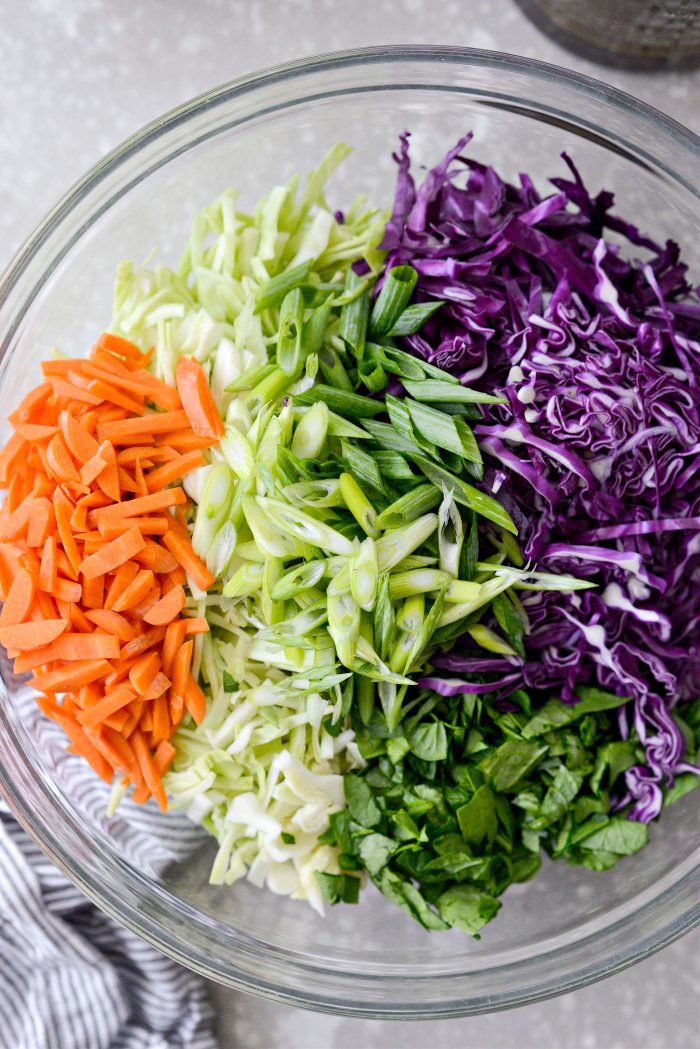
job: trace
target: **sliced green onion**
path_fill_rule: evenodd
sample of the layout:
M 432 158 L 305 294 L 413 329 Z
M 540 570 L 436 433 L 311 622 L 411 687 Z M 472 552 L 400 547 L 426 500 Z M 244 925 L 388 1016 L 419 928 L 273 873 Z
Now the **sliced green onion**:
M 413 647 L 408 657 L 405 668 L 406 673 L 411 673 L 421 659 L 426 648 L 429 644 L 437 628 L 442 612 L 446 589 L 444 587 L 437 596 L 428 614 L 424 619 L 416 635 Z
M 462 421 L 419 402 L 406 397 L 404 404 L 414 428 L 423 438 L 439 448 L 452 452 L 460 457 L 481 462 L 481 457 L 470 430 Z
M 225 584 L 223 591 L 224 597 L 238 597 L 251 596 L 259 590 L 263 582 L 264 566 L 251 562 L 242 565 Z
M 505 579 L 498 577 L 480 585 L 480 593 L 475 599 L 460 603 L 450 603 L 447 608 L 443 611 L 435 629 L 440 629 L 467 617 L 488 603 L 498 594 L 506 590 L 511 586 L 513 581 L 511 576 Z
M 350 266 L 346 272 L 345 291 L 350 292 L 363 285 L 365 290 L 342 307 L 340 317 L 340 323 L 338 334 L 359 362 L 363 356 L 369 317 L 370 295 L 366 278 L 358 276 Z
M 299 372 L 303 361 L 302 344 L 305 305 L 303 292 L 299 287 L 288 292 L 281 306 L 277 347 L 277 364 L 286 375 L 293 376 Z
M 360 447 L 341 438 L 341 455 L 349 470 L 362 485 L 371 487 L 378 492 L 383 492 L 384 488 L 380 472 L 374 458 Z
M 209 470 L 204 485 L 201 499 L 197 508 L 192 536 L 193 549 L 201 556 L 206 556 L 229 511 L 234 493 L 234 482 L 232 473 L 227 464 L 219 462 L 214 464 Z
M 206 551 L 205 558 L 208 569 L 216 578 L 220 578 L 226 574 L 231 560 L 236 551 L 237 539 L 237 531 L 233 521 L 226 521 L 219 530 L 213 542 Z
M 425 599 L 423 593 L 418 593 L 406 599 L 397 611 L 396 618 L 396 623 L 399 628 L 404 631 L 414 633 L 420 628 L 425 614 Z M 390 580 L 390 596 L 391 594 L 391 578 Z
M 284 602 L 275 600 L 272 592 L 277 584 L 283 572 L 283 562 L 276 558 L 268 558 L 264 565 L 261 593 L 261 606 L 264 619 L 269 626 L 283 621 L 285 611 Z
M 390 596 L 389 574 L 385 573 L 380 577 L 373 611 L 374 641 L 380 659 L 386 659 L 390 648 L 393 642 L 393 637 L 395 629 L 395 617 L 394 608 Z
M 476 600 L 480 597 L 482 584 L 471 581 L 456 580 L 452 580 L 447 589 L 445 596 L 446 602 L 455 603 L 471 602 Z
M 339 661 L 346 667 L 351 668 L 355 658 L 360 632 L 360 623 L 361 615 L 359 606 L 348 589 L 337 586 L 337 578 L 329 584 L 327 595 L 328 630 L 336 648 Z
M 257 497 L 257 503 L 262 512 L 268 515 L 270 522 L 276 525 L 289 535 L 335 554 L 350 556 L 353 552 L 353 544 L 337 531 L 300 510 L 278 500 L 267 497 Z
M 369 724 L 374 710 L 376 689 L 375 682 L 369 677 L 359 674 L 355 676 L 355 692 L 357 703 L 357 708 L 360 719 L 363 724 Z M 361 619 L 360 630 L 360 637 L 371 646 L 374 641 L 371 616 L 363 615 Z
M 379 529 L 394 528 L 410 522 L 430 510 L 440 502 L 440 491 L 432 484 L 422 484 L 412 489 L 391 504 L 378 515 L 376 523 Z
M 340 389 L 336 389 L 322 384 L 316 384 L 315 386 L 301 394 L 297 394 L 294 399 L 296 404 L 309 405 L 319 400 L 325 402 L 330 409 L 342 415 L 358 418 L 368 418 L 384 412 L 385 408 L 382 402 Z M 322 357 L 320 357 L 321 369 L 323 371 Z
M 330 346 L 326 344 L 318 350 L 319 367 L 325 381 L 330 388 L 351 393 L 353 389 L 353 384 L 337 352 Z
M 386 572 L 403 560 L 431 536 L 437 527 L 438 519 L 436 514 L 429 513 L 408 524 L 384 534 L 376 543 L 379 572 Z
M 303 328 L 303 345 L 308 355 L 318 355 L 322 349 L 324 338 L 329 324 L 329 320 L 333 304 L 332 298 L 328 298 L 315 308 Z
M 276 402 L 287 390 L 292 380 L 290 376 L 277 367 L 252 389 L 245 399 L 246 406 L 254 414 L 258 412 L 267 404 Z
M 299 544 L 286 531 L 282 531 L 276 525 L 266 511 L 261 508 L 256 497 L 247 494 L 242 501 L 244 515 L 257 546 L 267 557 L 278 557 L 284 560 L 300 556 Z
M 259 632 L 258 637 L 262 639 L 276 639 L 282 644 L 310 634 L 319 627 L 326 623 L 328 617 L 328 613 L 325 599 L 305 609 L 295 616 L 281 623 L 277 624 Z
M 428 568 L 420 568 L 393 574 L 389 577 L 389 592 L 392 601 L 399 601 L 420 594 L 431 593 L 439 590 L 447 584 L 450 578 L 446 572 Z
M 461 516 L 456 506 L 451 489 L 445 491 L 438 515 L 439 520 L 438 527 L 439 557 L 440 569 L 456 579 L 459 574 L 460 558 L 463 542 L 463 525 Z
M 362 491 L 356 480 L 351 474 L 344 472 L 339 477 L 340 490 L 346 505 L 355 519 L 367 534 L 373 538 L 377 538 L 379 534 L 376 524 L 376 512 Z
M 316 481 L 303 481 L 288 485 L 283 488 L 283 493 L 290 502 L 298 506 L 309 506 L 313 508 L 323 508 L 340 507 L 346 505 L 341 492 L 339 479 L 328 479 Z
M 325 403 L 319 401 L 310 407 L 296 427 L 291 447 L 292 453 L 301 459 L 315 459 L 320 455 L 326 440 L 329 416 L 329 410 Z
M 422 362 L 389 346 L 380 345 L 375 343 L 367 343 L 365 349 L 365 355 L 367 359 L 377 363 L 387 372 L 400 376 L 402 380 L 407 377 L 418 381 L 424 378 L 425 373 L 422 367 Z
M 363 384 L 370 392 L 375 393 L 379 392 L 387 386 L 388 382 L 388 378 L 387 374 L 381 365 L 371 361 L 364 361 L 358 364 L 358 374 Z
M 241 480 L 248 480 L 253 474 L 255 467 L 255 459 L 253 449 L 248 440 L 235 425 L 227 426 L 225 435 L 220 442 L 220 448 L 228 465 Z
M 415 269 L 407 265 L 402 265 L 391 268 L 386 275 L 380 292 L 375 302 L 371 316 L 369 326 L 372 337 L 384 335 L 390 331 L 408 304 L 417 281 L 418 275 Z
M 413 473 L 405 458 L 397 452 L 391 451 L 374 451 L 373 456 L 382 477 L 387 480 L 392 481 L 411 481 L 415 480 Z
M 358 553 L 349 564 L 350 580 L 350 589 L 354 599 L 360 607 L 366 611 L 372 611 L 376 597 L 378 584 L 378 570 L 375 543 L 370 536 L 362 542 Z
M 441 402 L 469 404 L 502 404 L 507 402 L 505 398 L 494 396 L 457 384 L 443 372 L 442 379 L 435 379 L 431 380 L 423 379 L 417 381 L 410 379 L 403 383 L 407 393 L 417 401 L 426 402 Z
M 411 436 L 407 437 L 397 431 L 394 426 L 371 418 L 363 419 L 363 426 L 383 449 L 389 452 L 416 456 L 421 454 L 421 450 Z M 371 402 L 376 404 L 382 402 Z
M 307 562 L 292 569 L 277 580 L 271 588 L 271 597 L 276 601 L 285 601 L 296 597 L 299 592 L 316 586 L 324 574 L 326 563 L 322 560 Z
M 255 308 L 256 314 L 273 307 L 279 306 L 291 291 L 298 288 L 307 281 L 313 267 L 314 259 L 309 259 L 299 265 L 292 267 L 270 279 L 260 295 Z
M 356 659 L 352 669 L 357 673 L 372 677 L 375 681 L 393 683 L 399 685 L 413 685 L 412 680 L 400 674 L 393 673 L 365 638 L 360 637 L 357 646 Z
M 482 624 L 476 624 L 467 628 L 467 632 L 478 645 L 487 651 L 497 654 L 517 657 L 518 653 L 502 638 L 495 632 Z
M 409 571 L 420 568 L 433 567 L 437 564 L 437 558 L 430 556 L 412 554 L 402 560 L 396 567 L 399 571 Z
M 225 392 L 230 393 L 250 390 L 256 385 L 271 374 L 275 369 L 275 364 L 267 364 L 256 366 L 248 369 L 225 387 Z
M 254 540 L 246 540 L 237 544 L 236 551 L 241 558 L 247 561 L 253 561 L 261 563 L 265 562 L 267 555 L 262 551 L 258 547 Z
M 442 488 L 452 489 L 455 500 L 465 505 L 487 519 L 492 521 L 513 534 L 517 534 L 517 530 L 510 516 L 503 506 L 496 500 L 463 481 L 439 466 L 420 456 L 412 456 L 415 463 L 431 481 Z
M 369 440 L 370 436 L 367 431 L 336 414 L 329 411 L 329 417 L 328 432 L 329 436 L 352 438 L 362 440 Z
M 430 302 L 413 304 L 404 309 L 388 333 L 392 337 L 407 336 L 415 333 L 422 327 L 426 320 L 445 303 L 441 300 L 435 300 Z

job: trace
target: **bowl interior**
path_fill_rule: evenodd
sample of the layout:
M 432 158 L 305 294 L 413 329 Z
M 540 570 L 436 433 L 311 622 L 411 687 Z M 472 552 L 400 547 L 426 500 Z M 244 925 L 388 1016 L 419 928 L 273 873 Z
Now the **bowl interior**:
M 39 378 L 39 363 L 55 345 L 70 355 L 85 353 L 96 333 L 109 324 L 114 267 L 124 257 L 140 264 L 154 249 L 165 263 L 176 263 L 194 213 L 231 184 L 240 190 L 243 207 L 296 171 L 304 173 L 340 138 L 355 150 L 330 183 L 329 201 L 340 208 L 361 192 L 376 206 L 390 207 L 395 171 L 391 155 L 401 131 L 411 130 L 413 163 L 433 165 L 466 130 L 475 132 L 469 153 L 512 178 L 527 171 L 543 189 L 549 176 L 567 176 L 560 152 L 567 150 L 593 192 L 604 187 L 615 191 L 618 212 L 659 238 L 677 238 L 696 277 L 700 274 L 700 203 L 688 144 L 669 127 L 655 127 L 649 112 L 617 102 L 600 91 L 529 65 L 449 54 L 447 58 L 399 55 L 304 70 L 213 95 L 150 132 L 94 175 L 50 222 L 15 274 L 0 306 L 0 335 L 6 347 L 0 368 L 0 420 Z M 692 794 L 666 813 L 646 850 L 603 875 L 550 863 L 533 882 L 508 890 L 501 913 L 476 942 L 459 933 L 427 934 L 369 889 L 360 907 L 331 909 L 324 921 L 307 907 L 240 883 L 232 887 L 209 887 L 207 877 L 215 846 L 181 820 L 134 812 L 127 804 L 112 820 L 104 816 L 104 793 L 99 783 L 76 793 L 73 760 L 63 755 L 60 737 L 36 714 L 23 686 L 5 664 L 0 755 L 4 788 L 23 819 L 62 865 L 99 901 L 166 950 L 215 978 L 338 1011 L 375 1013 L 465 1012 L 524 1000 L 592 978 L 652 949 L 688 925 L 692 900 L 687 886 L 697 865 L 700 837 Z

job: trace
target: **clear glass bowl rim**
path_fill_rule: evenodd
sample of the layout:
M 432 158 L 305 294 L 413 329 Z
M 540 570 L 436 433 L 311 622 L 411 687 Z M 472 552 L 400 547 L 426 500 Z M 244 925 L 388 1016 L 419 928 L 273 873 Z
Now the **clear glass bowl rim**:
M 419 978 L 405 979 L 399 1003 L 392 1000 L 392 978 L 374 977 L 384 985 L 385 996 L 363 995 L 367 983 L 356 973 L 324 985 L 325 971 L 231 930 L 229 936 L 241 960 L 241 967 L 219 962 L 206 952 L 207 933 L 212 933 L 211 920 L 180 900 L 173 915 L 173 897 L 118 860 L 110 865 L 123 877 L 122 892 L 99 878 L 104 861 L 94 856 L 92 865 L 75 860 L 66 844 L 66 830 L 89 851 L 91 847 L 78 818 L 57 834 L 47 820 L 39 826 L 19 785 L 32 772 L 21 765 L 12 716 L 0 703 L 0 730 L 5 761 L 0 763 L 0 792 L 21 824 L 65 875 L 104 911 L 157 948 L 193 970 L 229 986 L 283 1002 L 330 1013 L 379 1018 L 430 1018 L 471 1015 L 526 1004 L 582 987 L 646 958 L 700 923 L 700 902 L 696 891 L 700 866 L 689 869 L 661 894 L 605 929 L 596 946 L 610 948 L 586 956 L 587 939 L 507 966 L 509 976 L 519 975 L 514 986 L 473 997 L 449 993 L 444 999 L 421 1002 Z M 677 121 L 628 94 L 593 78 L 531 59 L 487 50 L 430 45 L 369 47 L 304 58 L 253 73 L 218 86 L 149 123 L 97 163 L 64 196 L 22 245 L 0 279 L 0 360 L 4 358 L 27 310 L 65 255 L 101 213 L 97 211 L 43 261 L 42 249 L 60 236 L 61 226 L 84 205 L 86 197 L 159 139 L 207 111 L 273 84 L 293 84 L 304 77 L 360 67 L 407 63 L 472 66 L 511 73 L 574 91 L 589 100 L 637 119 L 696 164 L 700 161 L 700 138 Z M 669 920 L 655 923 L 651 935 L 635 933 L 631 925 L 664 909 Z M 700 201 L 700 179 L 693 183 L 668 167 L 666 171 Z M 119 197 L 162 164 L 162 160 L 119 188 Z M 546 974 L 534 971 L 538 963 L 545 963 Z M 426 983 L 444 980 L 438 975 L 425 978 Z M 408 983 L 417 989 L 412 997 L 406 994 Z M 688 907 L 683 901 L 695 895 L 695 903 Z M 644 158 L 644 152 L 635 145 L 634 155 Z

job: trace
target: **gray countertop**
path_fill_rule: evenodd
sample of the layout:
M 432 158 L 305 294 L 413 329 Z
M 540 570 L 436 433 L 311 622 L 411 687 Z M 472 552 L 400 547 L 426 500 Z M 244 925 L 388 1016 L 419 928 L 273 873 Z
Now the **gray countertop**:
M 631 74 L 600 68 L 566 53 L 531 26 L 510 0 L 354 0 L 350 5 L 334 0 L 142 0 L 136 3 L 108 3 L 103 0 L 0 0 L 0 183 L 0 264 L 4 264 L 60 195 L 95 161 L 144 123 L 211 86 L 253 70 L 309 54 L 370 44 L 444 43 L 502 50 L 569 66 L 627 90 L 700 132 L 700 73 Z M 696 932 L 627 972 L 568 996 L 505 1013 L 425 1025 L 350 1020 L 310 1014 L 213 987 L 219 1009 L 221 1049 L 385 1049 L 422 1047 L 428 1041 L 439 1049 L 468 1045 L 482 1049 L 686 1049 L 697 1046 L 700 1026 L 700 933 Z

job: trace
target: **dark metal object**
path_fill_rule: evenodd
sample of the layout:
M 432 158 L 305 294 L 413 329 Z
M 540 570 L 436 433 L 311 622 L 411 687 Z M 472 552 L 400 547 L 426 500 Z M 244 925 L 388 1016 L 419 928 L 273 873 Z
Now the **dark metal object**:
M 687 68 L 700 64 L 700 0 L 515 0 L 519 7 L 543 32 L 568 49 L 600 64 L 632 69 L 650 69 Z

